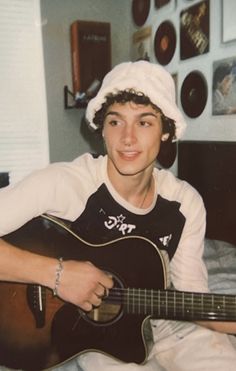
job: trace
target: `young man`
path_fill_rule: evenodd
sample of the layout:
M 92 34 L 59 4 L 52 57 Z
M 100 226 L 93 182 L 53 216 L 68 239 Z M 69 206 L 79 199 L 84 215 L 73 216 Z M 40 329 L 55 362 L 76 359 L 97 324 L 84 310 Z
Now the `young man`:
M 100 130 L 103 137 L 107 155 L 94 158 L 89 154 L 82 155 L 70 163 L 51 164 L 46 169 L 37 171 L 15 186 L 3 189 L 0 193 L 1 214 L 0 219 L 0 235 L 4 236 L 38 215 L 47 213 L 70 221 L 72 230 L 89 243 L 105 244 L 115 240 L 134 235 L 147 239 L 156 246 L 169 267 L 171 284 L 178 290 L 201 292 L 208 292 L 206 270 L 202 258 L 205 228 L 205 209 L 200 195 L 188 184 L 175 178 L 171 172 L 155 167 L 156 162 L 166 144 L 179 139 L 183 134 L 186 125 L 181 113 L 176 105 L 174 82 L 168 72 L 160 66 L 144 61 L 122 63 L 117 66 L 106 76 L 96 97 L 89 102 L 86 114 L 89 125 L 96 130 Z M 171 371 L 208 370 L 222 370 L 233 371 L 235 367 L 236 353 L 227 335 L 212 330 L 224 332 L 236 333 L 236 323 L 206 322 L 199 324 L 162 320 L 150 320 L 154 342 L 148 361 L 143 365 L 132 363 L 122 363 L 101 353 L 89 352 L 58 368 L 62 370 L 81 368 L 86 371 L 107 371 L 166 370 Z M 62 299 L 88 311 L 100 305 L 104 296 L 108 296 L 113 284 L 112 275 L 99 269 L 91 262 L 68 260 L 59 262 L 55 259 L 30 253 L 12 246 L 2 240 L 0 247 L 0 280 L 36 283 L 52 289 Z M 196 345 L 202 344 L 202 352 L 193 352 Z M 119 259 L 127 264 L 127 254 Z M 148 273 L 149 263 L 145 268 Z

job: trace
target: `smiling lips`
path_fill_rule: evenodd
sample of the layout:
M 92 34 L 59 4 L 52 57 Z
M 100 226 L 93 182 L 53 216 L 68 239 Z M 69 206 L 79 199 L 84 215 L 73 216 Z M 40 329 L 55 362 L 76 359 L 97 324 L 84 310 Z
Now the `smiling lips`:
M 132 160 L 137 158 L 140 153 L 141 152 L 135 151 L 118 151 L 120 157 L 125 160 Z

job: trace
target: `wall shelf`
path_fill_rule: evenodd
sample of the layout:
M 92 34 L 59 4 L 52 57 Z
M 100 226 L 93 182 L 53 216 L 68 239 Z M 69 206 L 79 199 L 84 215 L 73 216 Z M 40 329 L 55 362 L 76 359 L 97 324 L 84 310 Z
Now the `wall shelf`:
M 85 94 L 78 99 L 76 99 L 74 93 L 69 90 L 68 86 L 64 86 L 64 108 L 67 109 L 73 109 L 77 108 L 78 109 L 82 108 L 86 108 L 88 103 L 88 100 Z

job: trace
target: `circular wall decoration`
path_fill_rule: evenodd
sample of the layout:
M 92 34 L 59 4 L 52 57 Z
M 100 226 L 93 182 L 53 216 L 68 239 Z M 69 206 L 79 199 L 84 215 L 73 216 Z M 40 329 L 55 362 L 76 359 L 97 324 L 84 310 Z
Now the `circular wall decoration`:
M 155 55 L 159 63 L 163 65 L 167 65 L 171 60 L 174 54 L 176 46 L 176 32 L 173 24 L 169 21 L 163 21 L 165 22 L 161 23 L 156 32 L 154 42 L 154 47 Z
M 133 19 L 136 25 L 138 26 L 142 26 L 145 22 L 148 16 L 150 8 L 150 0 L 133 0 L 132 5 L 132 11 Z
M 207 101 L 208 90 L 207 87 L 207 83 L 202 73 L 198 71 L 193 71 L 187 75 L 183 82 L 181 89 L 181 102 L 183 109 L 187 116 L 194 118 L 200 116 L 204 109 Z

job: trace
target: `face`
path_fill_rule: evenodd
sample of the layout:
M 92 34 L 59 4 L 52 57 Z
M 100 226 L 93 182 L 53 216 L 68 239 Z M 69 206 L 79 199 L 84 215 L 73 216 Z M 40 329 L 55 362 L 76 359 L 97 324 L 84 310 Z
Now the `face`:
M 225 96 L 229 94 L 232 86 L 233 81 L 233 77 L 232 75 L 229 75 L 225 76 L 221 83 L 219 87 L 223 95 L 225 95 Z
M 132 102 L 128 102 L 123 104 L 119 103 L 115 103 L 108 108 L 105 117 L 103 130 L 103 134 L 108 156 L 108 173 L 111 179 L 119 174 L 122 176 L 133 176 L 147 173 L 151 173 L 157 156 L 159 152 L 162 134 L 162 127 L 160 113 L 155 110 L 151 105 L 138 105 Z

